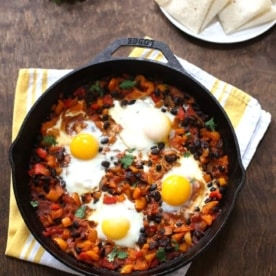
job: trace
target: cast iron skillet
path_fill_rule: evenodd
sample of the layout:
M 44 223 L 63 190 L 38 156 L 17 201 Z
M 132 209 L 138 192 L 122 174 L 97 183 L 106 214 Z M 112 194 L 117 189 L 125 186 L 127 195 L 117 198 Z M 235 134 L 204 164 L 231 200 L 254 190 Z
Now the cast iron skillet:
M 71 256 L 63 252 L 48 238 L 46 238 L 41 234 L 43 229 L 30 203 L 31 199 L 31 194 L 28 185 L 28 166 L 32 148 L 40 127 L 41 122 L 45 119 L 50 112 L 51 107 L 57 100 L 61 91 L 67 96 L 80 86 L 90 81 L 115 73 L 145 74 L 153 77 L 157 77 L 167 83 L 175 85 L 193 96 L 204 111 L 213 116 L 224 139 L 224 152 L 229 155 L 230 171 L 229 186 L 223 200 L 222 211 L 220 215 L 211 227 L 205 232 L 205 236 L 200 241 L 200 242 L 183 255 L 168 261 L 157 267 L 146 271 L 133 273 L 130 275 L 163 275 L 173 271 L 187 264 L 197 256 L 210 244 L 220 231 L 224 225 L 234 205 L 237 196 L 245 180 L 245 172 L 242 165 L 237 140 L 232 126 L 226 114 L 212 94 L 208 91 L 198 82 L 194 79 L 184 70 L 167 45 L 157 41 L 139 38 L 122 38 L 115 41 L 102 52 L 89 64 L 72 71 L 54 84 L 39 98 L 27 115 L 21 127 L 17 137 L 10 147 L 9 155 L 12 172 L 13 185 L 15 196 L 19 209 L 26 224 L 33 235 L 42 246 L 57 259 L 65 264 L 81 273 L 88 275 L 119 275 L 119 273 L 114 271 L 108 271 L 98 268 L 91 267 L 90 265 L 80 262 Z M 136 46 L 156 49 L 162 52 L 168 61 L 167 64 L 140 58 L 118 58 L 112 57 L 113 53 L 123 46 Z

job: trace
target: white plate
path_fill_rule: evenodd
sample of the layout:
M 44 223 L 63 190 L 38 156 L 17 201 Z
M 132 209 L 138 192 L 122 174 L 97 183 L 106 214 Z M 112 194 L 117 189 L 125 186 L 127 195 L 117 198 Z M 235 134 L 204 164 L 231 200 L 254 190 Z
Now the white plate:
M 222 27 L 216 17 L 201 33 L 197 34 L 193 32 L 180 23 L 171 16 L 161 7 L 160 8 L 161 10 L 170 22 L 182 31 L 198 39 L 210 42 L 219 43 L 235 43 L 245 41 L 256 37 L 262 34 L 271 28 L 276 24 L 276 20 L 251 28 L 235 32 L 231 34 L 226 35 Z

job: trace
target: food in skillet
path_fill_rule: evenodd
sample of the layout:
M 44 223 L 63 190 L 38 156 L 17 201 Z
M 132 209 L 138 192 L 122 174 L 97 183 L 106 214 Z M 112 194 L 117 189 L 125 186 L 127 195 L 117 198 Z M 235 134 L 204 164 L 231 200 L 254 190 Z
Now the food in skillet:
M 161 81 L 140 75 L 132 76 L 125 74 L 101 78 L 76 89 L 69 98 L 62 95 L 52 109 L 51 113 L 42 125 L 30 162 L 29 176 L 32 195 L 32 204 L 44 229 L 42 234 L 50 238 L 64 251 L 79 260 L 101 268 L 118 271 L 123 274 L 150 269 L 157 266 L 186 252 L 198 242 L 220 213 L 220 205 L 228 180 L 228 157 L 223 150 L 223 141 L 218 130 L 214 118 L 208 116 L 189 94 Z

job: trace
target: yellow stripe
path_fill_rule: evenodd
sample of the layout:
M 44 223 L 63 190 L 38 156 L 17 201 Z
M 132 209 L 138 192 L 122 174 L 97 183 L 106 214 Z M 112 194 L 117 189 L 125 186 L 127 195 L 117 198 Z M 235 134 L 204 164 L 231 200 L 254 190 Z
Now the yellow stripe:
M 224 108 L 228 115 L 234 127 L 235 128 L 236 128 L 242 118 L 249 103 L 251 99 L 251 97 L 247 94 L 240 90 L 234 87 L 232 87 L 230 94 L 224 105 Z
M 31 253 L 36 242 L 35 238 L 34 240 L 33 238 L 26 252 L 25 256 L 22 257 L 26 260 L 28 260 Z
M 42 91 L 40 92 L 43 92 L 47 89 L 48 85 L 48 70 L 46 69 L 44 69 L 42 75 Z
M 13 119 L 12 134 L 12 140 L 15 138 L 22 123 L 24 117 L 27 112 L 26 103 L 26 94 L 28 90 L 30 79 L 30 75 L 27 69 L 22 69 L 19 71 L 19 75 L 17 83 L 16 88 L 14 103 Z
M 34 262 L 36 263 L 40 263 L 41 259 L 45 252 L 45 249 L 44 251 L 43 247 L 40 246 L 37 252 L 37 253 L 34 258 Z
M 33 81 L 31 94 L 32 98 L 31 96 L 32 103 L 34 103 L 36 99 L 36 94 L 35 94 L 37 87 L 37 76 L 38 74 L 36 69 L 34 69 L 33 76 Z

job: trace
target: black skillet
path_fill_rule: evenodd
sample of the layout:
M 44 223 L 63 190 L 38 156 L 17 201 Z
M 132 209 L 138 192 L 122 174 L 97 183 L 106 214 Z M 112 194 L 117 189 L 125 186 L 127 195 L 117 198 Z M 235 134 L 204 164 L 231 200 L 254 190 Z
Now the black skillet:
M 223 200 L 222 211 L 220 215 L 214 223 L 206 232 L 203 238 L 185 254 L 147 271 L 135 272 L 130 275 L 162 275 L 171 272 L 184 266 L 205 250 L 217 235 L 225 224 L 234 205 L 238 194 L 245 180 L 245 172 L 242 166 L 238 143 L 232 126 L 227 115 L 213 95 L 197 81 L 186 72 L 167 45 L 154 40 L 139 38 L 120 38 L 112 43 L 89 64 L 72 71 L 52 85 L 36 102 L 25 118 L 17 137 L 10 147 L 9 155 L 12 172 L 13 187 L 18 207 L 27 226 L 33 235 L 44 248 L 57 259 L 66 265 L 85 275 L 119 275 L 119 273 L 92 267 L 61 251 L 52 241 L 41 234 L 43 229 L 30 203 L 31 195 L 28 185 L 28 167 L 30 155 L 41 124 L 50 112 L 51 107 L 58 99 L 60 92 L 69 95 L 78 87 L 101 77 L 116 73 L 143 74 L 161 79 L 166 83 L 174 85 L 187 92 L 194 97 L 203 110 L 215 119 L 224 140 L 224 152 L 229 155 L 230 170 L 229 185 Z M 167 64 L 142 58 L 112 57 L 113 53 L 123 46 L 133 46 L 160 50 L 167 59 Z

